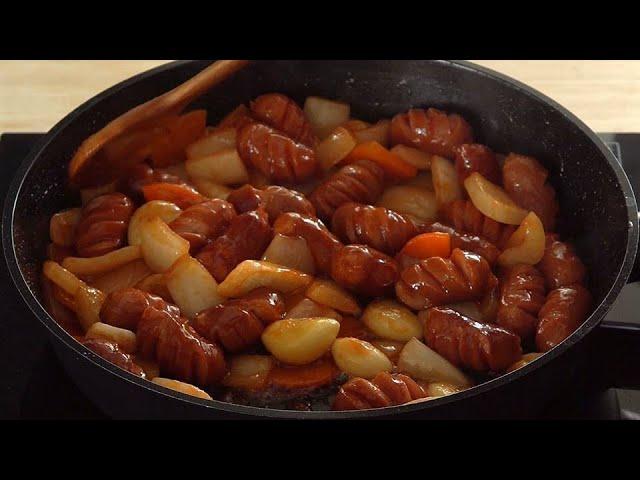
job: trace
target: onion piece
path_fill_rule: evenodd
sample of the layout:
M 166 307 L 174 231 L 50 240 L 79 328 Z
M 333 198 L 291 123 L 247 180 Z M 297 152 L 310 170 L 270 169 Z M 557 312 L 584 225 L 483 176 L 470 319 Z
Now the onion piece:
M 317 146 L 316 151 L 316 156 L 323 170 L 327 171 L 344 159 L 353 149 L 357 144 L 356 138 L 350 131 L 343 127 L 338 127 Z
M 182 313 L 189 319 L 195 318 L 196 314 L 206 309 L 217 305 L 223 301 L 222 297 L 218 292 L 218 285 L 216 281 L 202 264 L 192 257 L 185 255 L 176 262 L 166 274 L 166 285 L 172 297 Z
M 431 170 L 435 194 L 439 206 L 463 198 L 463 192 L 460 186 L 459 179 L 454 164 L 445 158 L 434 155 L 431 159 Z
M 306 241 L 302 238 L 298 237 L 289 237 L 278 234 L 276 234 L 267 248 L 263 255 L 262 260 L 306 273 L 311 275 L 315 275 L 315 266 L 313 258 Z
M 145 203 L 136 210 L 130 220 L 128 230 L 128 241 L 129 245 L 140 245 L 142 242 L 142 230 L 145 223 L 156 218 L 159 218 L 168 224 L 177 218 L 182 211 L 178 206 L 170 202 L 159 200 L 154 200 Z
M 350 105 L 345 103 L 338 102 L 318 97 L 308 97 L 305 102 L 304 107 L 304 113 L 306 118 L 309 122 L 314 133 L 322 140 L 337 127 L 342 124 L 348 121 L 350 116 Z
M 431 167 L 431 155 L 427 153 L 417 149 L 400 144 L 395 146 L 391 150 L 391 152 L 397 155 L 407 162 L 411 164 L 420 170 L 429 170 Z
M 511 236 L 507 242 L 505 249 L 498 258 L 498 264 L 504 267 L 510 267 L 519 264 L 525 264 L 534 265 L 540 262 L 544 254 L 545 246 L 545 234 L 543 225 L 540 219 L 534 212 L 530 212 L 524 219 L 519 227 Z
M 79 276 L 85 276 L 101 275 L 121 267 L 142 257 L 142 252 L 140 246 L 129 246 L 118 249 L 101 256 L 87 258 L 75 257 L 66 257 L 62 263 L 62 266 L 72 273 Z
M 463 387 L 467 387 L 471 385 L 470 379 L 460 370 L 443 357 L 421 342 L 417 338 L 412 338 L 405 346 L 400 354 L 398 362 L 398 368 L 400 372 L 406 373 L 414 378 L 424 380 L 431 382 L 444 382 Z
M 498 222 L 513 225 L 519 225 L 527 215 L 527 211 L 517 206 L 504 190 L 486 179 L 479 172 L 474 172 L 464 180 L 464 185 L 474 206 L 482 213 L 488 217 Z
M 388 149 L 390 142 L 390 128 L 391 122 L 388 120 L 382 120 L 372 126 L 362 129 L 356 130 L 353 134 L 358 144 L 374 141 Z

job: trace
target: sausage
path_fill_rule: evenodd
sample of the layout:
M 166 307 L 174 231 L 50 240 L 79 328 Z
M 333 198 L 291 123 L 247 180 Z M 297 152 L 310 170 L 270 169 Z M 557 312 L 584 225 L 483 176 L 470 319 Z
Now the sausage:
M 455 164 L 456 169 L 460 183 L 463 184 L 465 179 L 470 175 L 475 172 L 479 173 L 488 180 L 496 184 L 501 184 L 501 171 L 494 152 L 485 145 L 477 144 L 463 144 L 454 148 Z
M 164 310 L 150 306 L 146 308 L 138 325 L 137 334 L 138 349 L 143 357 L 154 359 L 158 364 L 162 375 L 204 387 L 218 383 L 224 376 L 226 372 L 226 366 L 223 352 L 217 344 L 208 341 L 202 337 L 189 325 L 187 320 Z
M 142 378 L 146 378 L 146 374 L 142 368 L 134 362 L 132 356 L 120 350 L 119 346 L 116 343 L 102 339 L 93 338 L 91 339 L 83 339 L 81 343 L 99 356 L 122 369 Z
M 316 212 L 314 207 L 309 200 L 306 199 L 304 195 L 296 191 L 279 186 L 270 186 L 263 189 L 258 189 L 248 184 L 235 190 L 230 193 L 227 199 L 236 209 L 238 213 L 242 213 L 253 210 L 262 205 L 268 213 L 270 222 L 274 222 L 282 213 L 290 212 L 294 212 L 310 216 L 315 216 Z
M 486 260 L 480 255 L 454 248 L 450 258 L 432 257 L 404 269 L 396 286 L 396 294 L 398 299 L 414 310 L 420 310 L 450 303 L 478 300 L 495 288 L 498 282 Z
M 476 322 L 454 310 L 444 307 L 435 307 L 419 313 L 419 319 L 424 322 L 424 337 L 427 345 L 455 365 L 479 372 L 503 372 L 522 357 L 520 338 L 516 335 L 498 326 Z
M 502 172 L 504 189 L 515 202 L 524 209 L 535 212 L 543 224 L 545 231 L 554 231 L 559 207 L 554 188 L 547 182 L 548 172 L 537 160 L 531 157 L 511 153 L 506 157 Z
M 414 224 L 400 214 L 382 207 L 376 207 L 354 203 L 348 203 L 341 206 L 335 211 L 332 221 L 332 230 L 344 243 L 359 244 L 364 244 L 390 255 L 394 255 L 405 245 L 408 240 L 417 235 L 418 231 Z
M 245 260 L 259 258 L 272 240 L 272 230 L 269 224 L 267 215 L 263 208 L 236 216 L 231 222 L 225 234 L 219 237 L 201 251 L 196 257 L 214 277 L 218 282 L 222 282 L 231 271 L 240 263 Z
M 310 194 L 309 199 L 316 209 L 319 218 L 326 222 L 330 222 L 335 210 L 342 205 L 349 202 L 355 202 L 365 204 L 373 204 L 382 193 L 384 186 L 384 172 L 380 166 L 368 160 L 359 160 L 342 168 L 323 182 Z
M 586 319 L 591 311 L 592 299 L 591 295 L 587 289 L 580 284 L 566 287 L 561 287 L 551 291 L 548 295 L 544 304 L 538 314 L 539 322 L 536 333 L 535 341 L 538 351 L 545 352 L 559 344 L 574 332 Z
M 548 288 L 551 289 L 577 284 L 584 284 L 586 276 L 586 267 L 577 255 L 573 246 L 569 243 L 561 242 L 557 234 L 547 234 L 544 254 L 542 259 L 539 264 L 540 269 L 544 275 Z
M 178 177 L 169 173 L 155 170 L 146 163 L 139 163 L 129 169 L 123 176 L 119 182 L 118 186 L 118 190 L 122 192 L 139 203 L 144 201 L 142 190 L 143 186 L 154 183 L 166 183 L 183 184 L 184 182 Z
M 451 249 L 459 248 L 458 249 L 472 252 L 482 256 L 490 265 L 494 265 L 500 253 L 499 249 L 493 244 L 484 238 L 473 235 L 458 232 L 453 228 L 437 222 L 421 228 L 421 232 L 437 232 L 448 233 L 451 238 Z
M 310 125 L 307 121 L 301 108 L 291 99 L 285 95 L 274 93 L 261 95 L 249 104 L 253 115 L 256 119 L 265 123 L 275 128 L 291 138 L 295 141 L 312 148 L 316 145 L 317 139 L 313 133 Z
M 391 138 L 392 144 L 402 144 L 416 148 L 428 153 L 442 156 L 453 159 L 455 154 L 455 147 L 473 142 L 473 134 L 470 125 L 460 116 L 456 114 L 451 114 L 432 108 L 426 110 L 420 109 L 412 109 L 405 113 L 394 116 L 391 122 Z
M 258 288 L 243 297 L 239 299 L 231 300 L 225 304 L 231 303 L 239 305 L 244 309 L 252 313 L 266 326 L 274 322 L 283 318 L 286 312 L 286 306 L 284 298 L 280 293 L 264 288 Z
M 341 386 L 332 406 L 332 410 L 356 410 L 385 407 L 402 404 L 428 396 L 424 389 L 408 376 L 397 373 L 380 372 L 372 381 L 357 377 L 350 380 Z
M 199 334 L 211 341 L 221 343 L 224 348 L 231 352 L 238 352 L 244 350 L 258 343 L 265 326 L 283 318 L 285 313 L 285 303 L 280 294 L 261 288 L 253 291 L 243 298 L 231 300 L 208 309 L 198 314 L 194 320 L 193 327 Z
M 193 326 L 195 330 L 206 339 L 221 344 L 228 351 L 233 353 L 240 352 L 258 343 L 264 330 L 263 324 L 253 313 L 248 311 L 237 304 L 220 304 L 197 314 Z
M 500 282 L 500 301 L 497 313 L 496 324 L 516 334 L 523 340 L 527 340 L 535 335 L 538 322 L 538 313 L 545 302 L 546 290 L 544 276 L 535 266 L 521 264 L 510 268 Z
M 313 257 L 316 268 L 323 273 L 329 273 L 331 269 L 331 259 L 336 252 L 343 247 L 342 243 L 328 230 L 320 220 L 316 218 L 295 213 L 285 213 L 278 217 L 273 226 L 275 233 L 287 236 L 296 236 L 305 239 Z
M 251 123 L 240 129 L 237 139 L 237 146 L 239 155 L 246 164 L 255 168 L 272 181 L 291 184 L 303 182 L 313 176 L 317 169 L 317 162 L 314 151 L 310 148 L 283 135 L 274 129 L 266 125 L 258 123 Z
M 348 245 L 338 250 L 333 256 L 331 262 L 331 277 L 339 284 L 362 295 L 374 297 L 390 294 L 399 275 L 399 269 L 397 263 L 393 258 L 364 245 Z
M 442 206 L 440 210 L 443 219 L 457 230 L 465 233 L 482 237 L 502 249 L 516 228 L 515 226 L 507 225 L 499 223 L 483 214 L 468 200 L 455 200 Z
M 169 225 L 170 228 L 190 243 L 190 251 L 193 253 L 205 246 L 212 240 L 223 234 L 229 226 L 231 222 L 236 216 L 236 212 L 232 204 L 226 201 L 219 199 L 212 199 L 190 207 L 185 210 L 174 220 Z
M 94 257 L 103 255 L 124 246 L 129 222 L 134 210 L 133 202 L 126 196 L 120 193 L 111 193 L 94 198 L 82 210 L 81 217 L 76 228 L 75 245 L 77 254 L 82 257 Z
M 113 326 L 135 331 L 142 316 L 146 308 L 150 306 L 160 310 L 165 310 L 173 315 L 180 316 L 180 310 L 175 306 L 168 303 L 160 297 L 144 291 L 134 288 L 125 288 L 111 292 L 107 295 L 100 311 L 100 318 L 102 322 Z

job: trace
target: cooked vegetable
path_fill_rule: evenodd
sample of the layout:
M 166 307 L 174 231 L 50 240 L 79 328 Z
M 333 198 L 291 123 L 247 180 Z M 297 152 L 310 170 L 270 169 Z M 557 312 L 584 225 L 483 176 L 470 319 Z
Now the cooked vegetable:
M 434 192 L 435 189 L 431 172 L 427 171 L 423 171 L 415 177 L 404 183 L 404 185 L 413 186 L 424 189 Z
M 245 165 L 234 146 L 205 156 L 190 158 L 186 161 L 186 169 L 190 177 L 206 179 L 215 183 L 225 185 L 242 184 L 248 182 L 249 178 Z
M 104 274 L 93 278 L 89 281 L 90 285 L 100 290 L 106 295 L 116 290 L 133 287 L 145 278 L 152 274 L 152 272 L 145 263 L 143 259 L 138 259 Z
M 347 338 L 336 339 L 332 347 L 332 355 L 337 366 L 344 372 L 353 377 L 372 378 L 381 372 L 390 372 L 393 366 L 387 356 L 368 342 L 355 338 Z
M 221 128 L 201 138 L 187 147 L 186 151 L 187 159 L 195 159 L 211 155 L 220 151 L 236 147 L 237 128 Z
M 208 400 L 212 400 L 212 398 L 209 394 L 197 387 L 193 385 L 183 382 L 176 380 L 158 377 L 152 379 L 152 382 L 160 386 L 188 395 L 194 396 L 203 399 Z
M 383 339 L 407 342 L 413 337 L 422 338 L 422 326 L 416 315 L 404 306 L 393 300 L 375 300 L 368 305 L 363 314 L 362 319 L 364 323 L 374 334 Z
M 354 136 L 359 144 L 370 142 L 376 142 L 386 148 L 388 148 L 390 141 L 390 120 L 382 120 L 372 126 L 354 131 Z
M 221 185 L 206 179 L 198 178 L 193 178 L 192 182 L 197 191 L 204 196 L 210 199 L 219 199 L 226 200 L 230 193 L 231 193 L 232 189 L 224 185 Z
M 201 263 L 186 254 L 176 262 L 166 274 L 166 284 L 169 291 L 176 304 L 187 318 L 194 318 L 196 314 L 220 303 L 224 300 L 218 292 L 218 285 L 216 281 Z
M 168 224 L 177 218 L 182 211 L 178 206 L 172 203 L 160 200 L 156 200 L 147 202 L 138 208 L 133 214 L 129 223 L 128 232 L 128 241 L 129 245 L 140 245 L 142 242 L 142 230 L 145 222 L 158 218 Z
M 193 188 L 186 185 L 167 183 L 154 183 L 142 186 L 142 190 L 146 201 L 158 200 L 162 200 L 176 204 L 180 208 L 185 209 L 191 206 L 206 200 L 206 198 L 200 194 Z
M 82 209 L 78 208 L 74 208 L 54 214 L 51 218 L 49 231 L 51 240 L 57 245 L 69 247 L 74 245 L 74 236 L 75 228 L 81 217 Z
M 331 383 L 337 373 L 336 369 L 332 362 L 322 359 L 313 363 L 301 366 L 277 366 L 271 370 L 269 377 L 270 383 L 277 388 L 294 390 L 295 389 L 310 389 L 322 387 Z
M 399 144 L 393 147 L 390 151 L 401 158 L 407 163 L 412 165 L 419 170 L 429 170 L 431 167 L 431 160 L 432 156 L 430 154 L 414 148 Z
M 315 266 L 314 261 L 306 241 L 302 238 L 298 237 L 289 237 L 278 234 L 276 234 L 267 249 L 263 255 L 262 260 L 278 265 L 296 270 L 312 275 L 315 273 Z
M 519 227 L 511 236 L 506 244 L 505 249 L 498 258 L 498 263 L 504 267 L 508 267 L 520 264 L 536 265 L 543 258 L 545 247 L 545 234 L 543 225 L 540 219 L 534 212 L 530 212 L 524 219 Z
M 79 322 L 85 331 L 87 331 L 96 323 L 100 321 L 100 311 L 105 299 L 105 294 L 98 289 L 86 286 L 83 286 L 77 290 L 75 297 L 75 311 Z
M 307 287 L 311 282 L 313 278 L 308 275 L 292 269 L 281 267 L 265 261 L 246 260 L 241 263 L 233 270 L 229 273 L 223 282 L 219 285 L 218 292 L 225 297 L 230 298 L 238 298 L 243 296 L 255 289 L 261 287 L 266 287 L 282 293 L 289 293 Z
M 400 185 L 391 187 L 386 189 L 377 203 L 378 205 L 424 222 L 434 221 L 437 217 L 438 207 L 435 194 L 427 190 L 413 186 Z
M 269 352 L 282 362 L 294 365 L 303 365 L 315 361 L 327 352 L 336 338 L 340 327 L 339 322 L 333 319 L 325 318 L 305 318 L 303 319 L 286 319 L 277 321 L 266 328 L 262 335 L 262 341 Z
M 331 280 L 315 279 L 307 289 L 305 295 L 319 304 L 327 306 L 340 312 L 352 315 L 359 316 L 361 312 L 360 306 L 355 298 L 348 292 Z
M 250 390 L 258 390 L 265 387 L 270 373 L 274 366 L 274 362 L 273 357 L 266 355 L 237 355 L 232 357 L 229 363 L 229 371 L 227 375 L 223 380 L 223 384 L 228 387 L 245 389 Z
M 401 252 L 416 259 L 424 259 L 432 257 L 442 257 L 446 258 L 450 256 L 451 250 L 451 238 L 448 233 L 436 232 L 431 232 L 418 235 L 407 242 Z
M 136 351 L 137 343 L 136 334 L 132 331 L 98 322 L 95 322 L 87 331 L 85 337 L 88 338 L 93 338 L 104 339 L 115 343 L 119 346 L 121 350 L 127 353 L 132 353 Z
M 322 169 L 325 171 L 329 170 L 345 158 L 354 148 L 357 144 L 355 137 L 350 131 L 343 127 L 336 127 L 316 148 L 316 155 Z
M 463 199 L 463 194 L 455 167 L 453 163 L 445 158 L 435 155 L 431 159 L 431 169 L 434 188 L 436 198 L 439 205 L 443 205 L 458 199 Z
M 473 172 L 463 183 L 475 207 L 482 213 L 488 217 L 498 222 L 513 225 L 519 225 L 526 216 L 528 212 L 522 209 L 515 204 L 502 188 L 490 182 L 477 172 Z
M 418 169 L 411 164 L 406 162 L 399 156 L 391 152 L 375 141 L 370 141 L 364 143 L 358 144 L 349 154 L 346 158 L 346 162 L 354 162 L 360 160 L 369 160 L 378 164 L 390 176 L 400 179 L 407 179 L 415 177 Z
M 308 97 L 305 102 L 304 107 L 304 113 L 314 132 L 320 139 L 324 139 L 327 135 L 337 127 L 349 120 L 350 112 L 350 105 L 318 97 Z
M 342 320 L 342 316 L 337 312 L 329 307 L 319 304 L 308 298 L 303 298 L 291 308 L 290 308 L 285 317 L 289 319 L 302 318 L 313 318 L 315 317 L 330 318 L 334 319 L 340 322 Z
M 86 276 L 101 275 L 121 267 L 142 257 L 142 252 L 140 246 L 129 246 L 115 250 L 104 255 L 88 258 L 72 257 L 68 257 L 63 260 L 62 266 L 74 274 L 81 276 Z
M 406 373 L 414 378 L 425 380 L 431 382 L 445 382 L 450 383 L 456 386 L 467 387 L 471 385 L 471 381 L 456 367 L 447 360 L 421 342 L 417 339 L 413 338 L 404 347 L 399 357 L 398 366 L 399 371 Z
M 523 355 L 522 358 L 507 369 L 507 373 L 514 371 L 525 366 L 543 355 L 543 353 L 534 352 L 528 353 Z
M 158 273 L 166 271 L 181 257 L 189 253 L 190 243 L 172 230 L 164 221 L 157 217 L 142 224 L 141 233 L 141 248 L 143 257 L 146 263 L 151 270 Z
M 43 265 L 43 275 L 50 280 L 56 285 L 64 290 L 68 294 L 74 298 L 79 289 L 86 285 L 85 283 L 68 270 L 57 263 L 52 261 L 45 261 Z
M 440 397 L 449 395 L 460 392 L 465 389 L 458 386 L 452 384 L 439 382 L 430 383 L 427 387 L 427 393 L 429 397 Z

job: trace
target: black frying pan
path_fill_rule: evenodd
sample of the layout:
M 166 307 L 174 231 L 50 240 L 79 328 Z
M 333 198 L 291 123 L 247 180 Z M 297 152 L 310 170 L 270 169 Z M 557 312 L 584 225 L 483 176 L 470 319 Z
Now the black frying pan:
M 579 383 L 587 375 L 593 384 L 600 371 L 623 372 L 608 362 L 624 359 L 628 352 L 639 352 L 638 331 L 627 331 L 610 324 L 605 328 L 598 326 L 631 274 L 638 241 L 638 214 L 635 199 L 627 177 L 613 155 L 591 130 L 566 110 L 539 93 L 507 77 L 466 62 L 404 61 L 264 61 L 255 63 L 202 98 L 193 106 L 208 109 L 210 121 L 215 121 L 238 105 L 267 92 L 283 92 L 301 103 L 308 94 L 348 101 L 355 117 L 373 121 L 415 107 L 432 106 L 460 113 L 471 123 L 479 141 L 500 152 L 514 151 L 539 158 L 551 172 L 551 181 L 557 189 L 562 211 L 561 233 L 573 238 L 590 274 L 590 287 L 598 306 L 584 324 L 563 343 L 524 368 L 457 394 L 418 404 L 355 412 L 301 412 L 254 408 L 213 401 L 204 401 L 168 390 L 124 372 L 86 349 L 65 333 L 47 313 L 39 300 L 39 275 L 47 246 L 49 217 L 61 209 L 79 204 L 78 195 L 67 188 L 67 163 L 82 140 L 125 111 L 180 84 L 209 64 L 205 61 L 177 62 L 146 72 L 109 89 L 73 111 L 50 131 L 22 164 L 9 191 L 3 214 L 3 246 L 11 275 L 24 300 L 49 331 L 53 346 L 65 368 L 83 392 L 108 414 L 121 418 L 352 418 L 385 417 L 450 418 L 528 416 L 536 413 L 548 400 Z M 603 384 L 614 386 L 618 379 L 604 377 Z

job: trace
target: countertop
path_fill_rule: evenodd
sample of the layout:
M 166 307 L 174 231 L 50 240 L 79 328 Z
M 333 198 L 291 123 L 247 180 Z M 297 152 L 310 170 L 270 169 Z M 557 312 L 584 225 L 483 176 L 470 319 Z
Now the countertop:
M 0 62 L 0 132 L 39 132 L 46 131 L 73 109 L 99 92 L 135 74 L 167 62 L 154 60 L 94 61 L 77 60 L 57 61 L 35 61 L 5 60 Z M 595 131 L 640 132 L 640 61 L 569 61 L 565 60 L 535 61 L 518 60 L 514 61 L 496 61 L 478 60 L 477 63 L 513 77 L 541 91 L 574 113 Z

